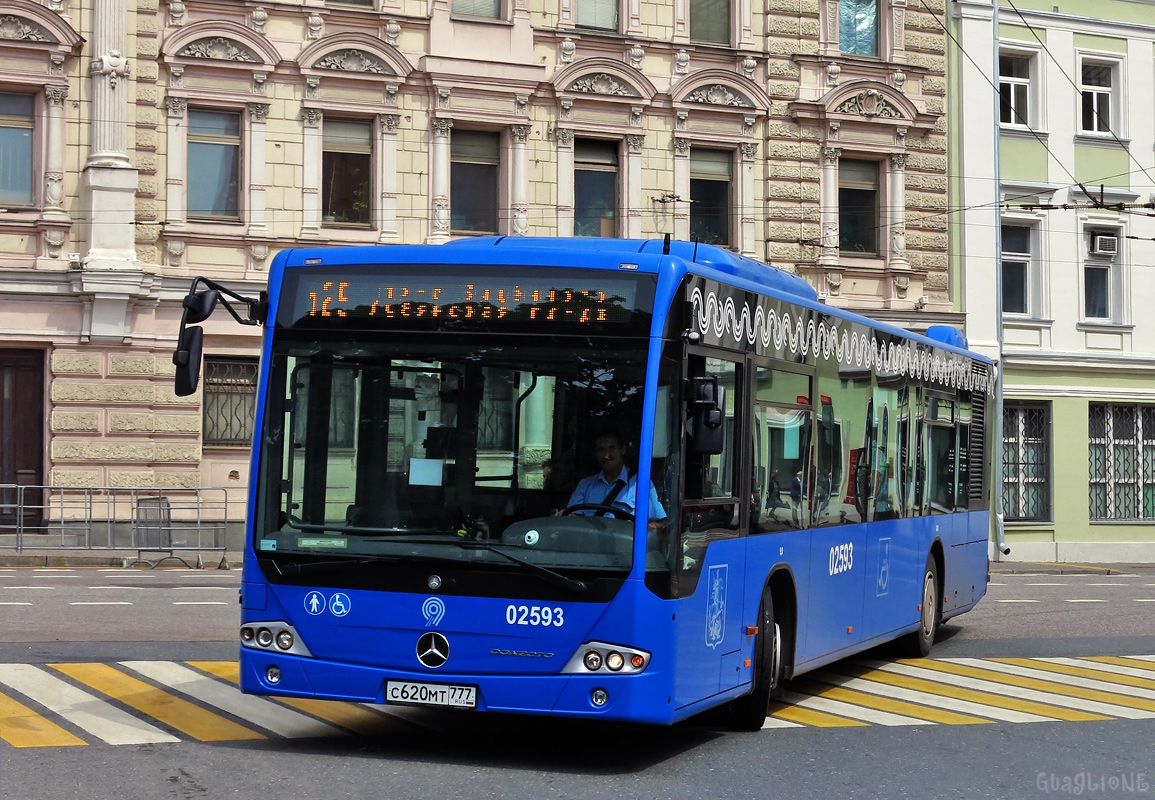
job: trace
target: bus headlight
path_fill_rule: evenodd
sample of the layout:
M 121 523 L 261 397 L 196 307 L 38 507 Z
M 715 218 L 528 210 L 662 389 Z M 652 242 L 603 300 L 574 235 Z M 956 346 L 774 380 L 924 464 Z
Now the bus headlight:
M 562 674 L 616 673 L 627 674 L 634 674 L 642 672 L 648 667 L 651 653 L 639 649 L 595 641 L 583 644 L 574 654 L 561 671 Z
M 286 654 L 311 657 L 311 653 L 293 626 L 283 621 L 246 622 L 240 629 L 240 642 L 243 648 L 249 650 L 274 650 Z
M 267 628 L 261 628 L 257 631 L 256 638 L 257 643 L 262 647 L 269 647 L 273 642 L 273 633 Z
M 275 639 L 277 647 L 282 650 L 291 650 L 294 640 L 293 634 L 286 630 L 282 630 L 276 634 L 276 638 Z

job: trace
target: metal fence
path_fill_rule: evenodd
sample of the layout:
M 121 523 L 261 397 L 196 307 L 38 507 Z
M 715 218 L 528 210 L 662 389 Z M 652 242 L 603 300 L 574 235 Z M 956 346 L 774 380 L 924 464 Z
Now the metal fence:
M 145 561 L 144 555 L 183 559 L 181 553 L 225 552 L 229 515 L 228 492 L 222 488 L 170 489 L 104 487 L 80 488 L 0 484 L 0 549 L 13 549 L 17 552 L 68 549 L 137 551 L 138 560 Z

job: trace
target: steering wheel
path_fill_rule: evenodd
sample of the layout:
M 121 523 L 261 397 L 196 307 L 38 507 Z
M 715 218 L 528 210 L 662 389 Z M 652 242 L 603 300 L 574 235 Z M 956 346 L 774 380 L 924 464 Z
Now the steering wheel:
M 578 510 L 599 510 L 608 513 L 612 513 L 614 517 L 633 521 L 635 518 L 633 514 L 625 510 L 612 505 L 587 503 L 571 505 L 564 509 L 560 514 L 564 516 L 569 515 Z

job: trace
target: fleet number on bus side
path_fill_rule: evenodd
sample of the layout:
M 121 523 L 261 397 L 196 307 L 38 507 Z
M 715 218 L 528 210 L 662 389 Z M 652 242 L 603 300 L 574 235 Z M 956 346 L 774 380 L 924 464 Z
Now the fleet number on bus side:
M 518 606 L 510 604 L 506 610 L 506 620 L 508 625 L 539 626 L 548 626 L 561 627 L 564 623 L 564 611 L 561 607 L 528 606 L 522 605 Z
M 851 570 L 853 566 L 853 543 L 845 543 L 837 545 L 831 547 L 829 555 L 829 572 L 830 576 Z

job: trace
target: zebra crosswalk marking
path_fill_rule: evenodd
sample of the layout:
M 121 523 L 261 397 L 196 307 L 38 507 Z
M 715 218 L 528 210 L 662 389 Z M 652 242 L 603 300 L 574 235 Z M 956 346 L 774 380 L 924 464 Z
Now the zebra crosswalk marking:
M 0 668 L 0 682 L 48 709 L 70 723 L 109 744 L 147 744 L 179 741 L 179 739 L 76 687 L 36 666 L 28 664 L 2 664 Z
M 1077 687 L 1102 693 L 1104 698 L 1112 698 L 1108 701 L 1125 703 L 1135 699 L 1150 701 L 1155 700 L 1155 690 L 1131 686 L 1124 686 L 1097 678 L 1090 678 L 1080 675 L 1064 674 L 1037 668 L 1032 665 L 1024 666 L 1011 663 L 999 662 L 968 658 L 945 659 L 950 662 L 977 667 L 1013 676 L 1018 676 L 1046 681 L 1066 687 Z
M 1125 666 L 1146 671 L 1150 675 L 1155 676 L 1155 664 L 1147 657 L 1123 657 L 1101 656 L 1088 657 L 1089 660 L 1120 666 Z
M 67 663 L 49 665 L 54 669 L 180 732 L 200 741 L 224 741 L 266 739 L 264 735 L 120 671 L 109 665 L 100 663 Z
M 812 696 L 788 690 L 781 695 L 783 700 L 801 708 L 816 710 L 869 723 L 887 726 L 933 725 L 935 723 L 870 707 L 861 706 L 822 696 Z
M 1099 673 L 1117 677 L 1124 676 L 1141 681 L 1144 686 L 1150 685 L 1155 687 L 1155 674 L 1147 671 L 1126 666 L 1103 663 L 1086 659 L 1076 659 L 1057 657 L 1055 658 L 1039 659 L 1046 663 L 1060 664 L 1085 668 Z
M 396 731 L 398 724 L 408 730 L 412 730 L 410 726 L 396 719 L 362 706 L 344 702 L 336 701 L 280 697 L 273 700 L 361 735 L 381 735 Z M 239 664 L 235 662 L 211 661 L 189 661 L 189 665 L 239 686 Z
M 16 747 L 83 746 L 86 742 L 18 701 L 0 694 L 0 738 Z
M 170 662 L 127 661 L 120 664 L 155 682 L 184 693 L 201 702 L 249 722 L 284 738 L 300 738 L 339 735 L 343 733 L 340 729 L 260 697 L 240 694 L 235 687 L 229 686 L 182 665 Z
M 867 723 L 830 714 L 821 711 L 775 702 L 770 705 L 769 717 L 780 720 L 797 723 L 803 726 L 824 727 L 868 727 Z
M 917 668 L 927 670 L 941 671 L 951 675 L 953 680 L 979 679 L 997 684 L 1007 684 L 1016 695 L 1105 715 L 1135 719 L 1146 719 L 1155 718 L 1155 703 L 1139 699 L 1130 699 L 1125 707 L 1118 702 L 1127 699 L 1109 693 L 1017 676 L 1013 678 L 995 671 L 965 666 L 946 661 L 934 661 Z
M 1076 659 L 1059 659 L 996 658 L 991 661 L 1017 665 L 1060 674 L 1085 677 L 1095 680 L 1117 684 L 1121 686 L 1133 687 L 1155 691 L 1155 679 L 1147 679 L 1122 672 L 1116 672 L 1107 665 L 1102 665 Z
M 804 677 L 832 684 L 827 686 L 805 680 L 791 682 L 793 687 L 806 693 L 879 709 L 940 724 L 960 725 L 969 724 L 992 724 L 992 720 L 918 704 L 904 699 L 895 699 L 899 697 L 892 688 L 891 697 L 872 694 L 861 686 L 867 681 L 837 676 L 827 673 Z M 924 703 L 928 700 L 934 702 L 935 698 L 924 694 L 921 699 Z

